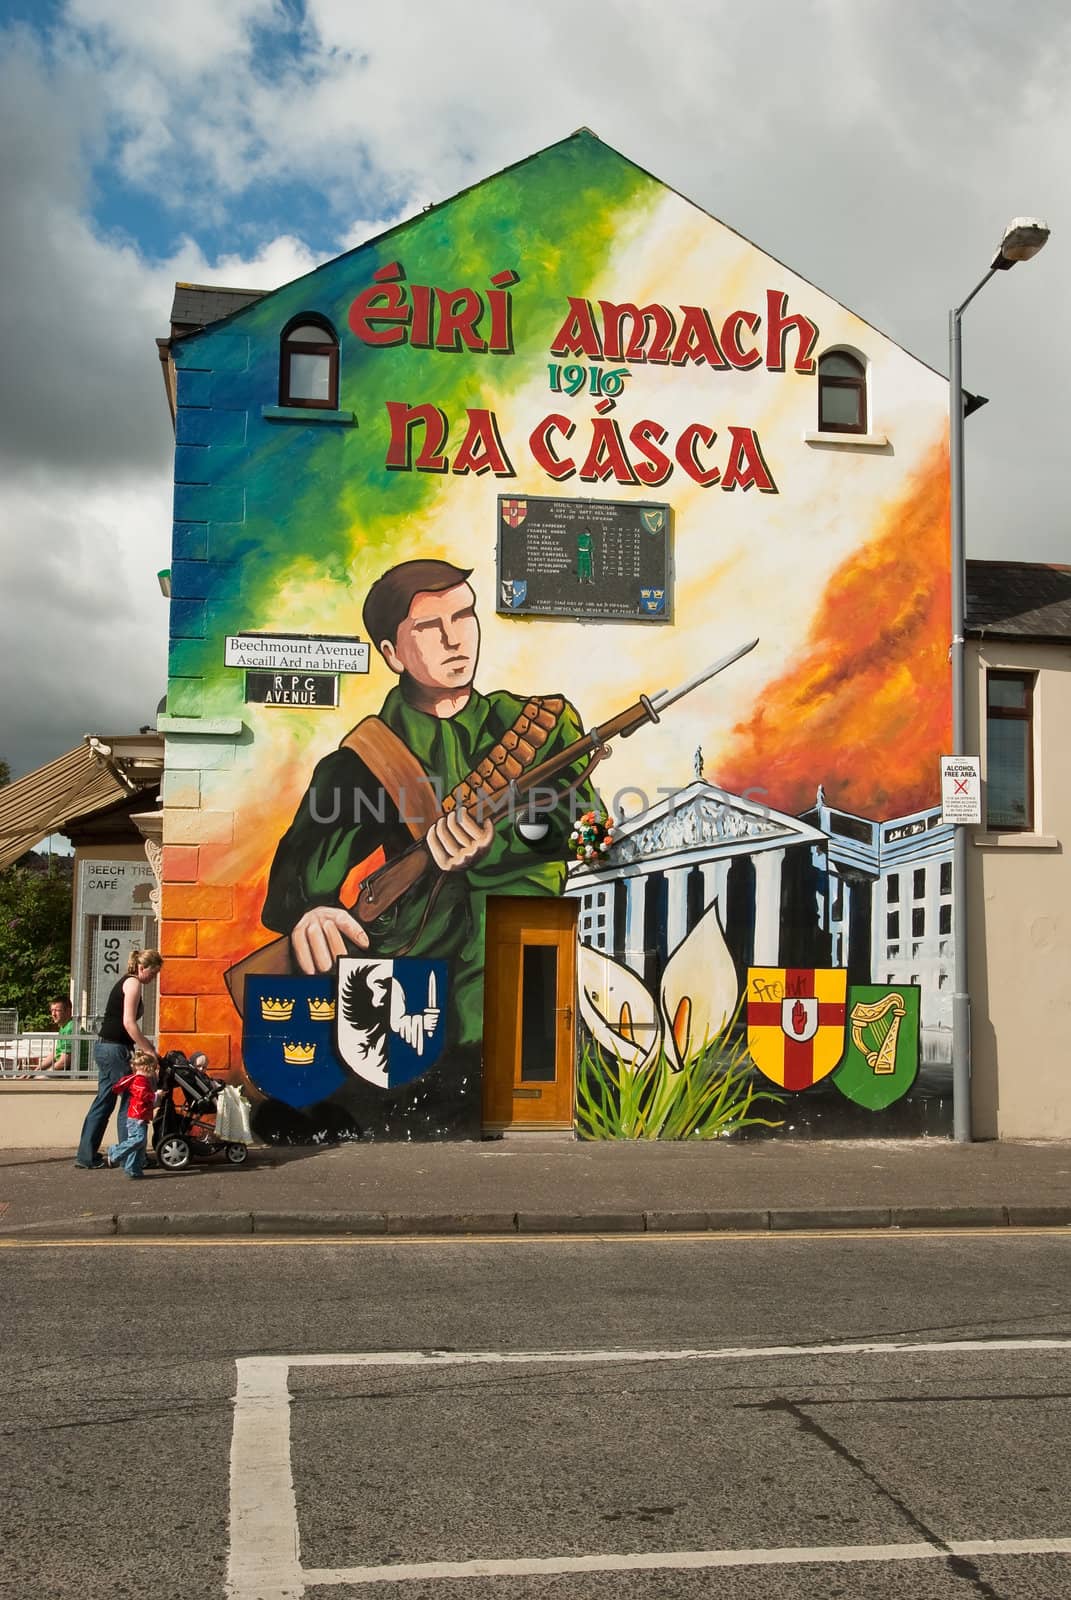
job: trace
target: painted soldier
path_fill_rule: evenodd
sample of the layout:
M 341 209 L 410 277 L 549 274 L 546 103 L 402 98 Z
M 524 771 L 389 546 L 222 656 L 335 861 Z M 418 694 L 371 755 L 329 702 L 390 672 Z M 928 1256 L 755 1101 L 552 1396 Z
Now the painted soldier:
M 577 550 L 577 574 L 579 582 L 595 583 L 593 571 L 593 541 L 591 531 L 585 528 L 579 531 L 576 538 Z
M 481 1037 L 484 917 L 487 894 L 561 894 L 565 879 L 564 851 L 570 822 L 568 803 L 543 816 L 535 829 L 494 822 L 448 797 L 504 787 L 517 770 L 558 752 L 582 734 L 577 712 L 561 696 L 523 698 L 505 691 L 479 692 L 474 686 L 481 637 L 469 571 L 439 560 L 415 560 L 393 567 L 372 585 L 362 613 L 367 635 L 397 679 L 377 717 L 368 718 L 316 766 L 308 791 L 275 854 L 262 916 L 265 926 L 289 935 L 294 963 L 304 973 L 328 972 L 342 954 L 435 956 L 453 962 L 452 1027 L 458 1045 Z M 422 837 L 437 872 L 427 874 L 380 917 L 365 927 L 351 912 L 360 882 L 379 863 L 397 858 Z M 581 810 L 597 802 L 591 786 L 581 781 L 575 794 Z

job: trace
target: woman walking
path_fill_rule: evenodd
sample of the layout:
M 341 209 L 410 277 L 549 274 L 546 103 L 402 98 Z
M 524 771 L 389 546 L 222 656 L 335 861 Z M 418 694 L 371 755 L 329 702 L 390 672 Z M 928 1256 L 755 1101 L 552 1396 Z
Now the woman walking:
M 94 1056 L 98 1072 L 98 1090 L 84 1121 L 74 1165 L 86 1171 L 104 1166 L 98 1151 L 111 1114 L 115 1084 L 129 1072 L 133 1050 L 145 1051 L 155 1056 L 154 1046 L 140 1029 L 139 1022 L 143 1009 L 144 987 L 156 979 L 164 960 L 156 950 L 133 950 L 129 958 L 126 975 L 114 985 L 108 997 Z M 125 1106 L 121 1101 L 118 1109 L 117 1128 L 119 1142 L 127 1136 Z

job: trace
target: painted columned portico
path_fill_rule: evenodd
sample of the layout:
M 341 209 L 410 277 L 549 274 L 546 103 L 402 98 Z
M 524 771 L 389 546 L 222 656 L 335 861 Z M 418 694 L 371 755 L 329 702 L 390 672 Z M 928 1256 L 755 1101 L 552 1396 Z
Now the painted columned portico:
M 587 940 L 642 976 L 656 957 L 665 959 L 682 944 L 701 914 L 716 904 L 719 923 L 732 944 L 734 921 L 740 948 L 733 953 L 742 961 L 774 966 L 780 963 L 783 883 L 790 852 L 798 867 L 799 852 L 818 853 L 823 862 L 827 838 L 807 821 L 781 814 L 697 780 L 657 806 L 618 825 L 612 853 L 595 871 L 578 864 L 570 873 L 565 892 L 582 900 L 581 923 L 610 890 L 625 897 L 624 914 L 607 920 L 603 936 Z M 735 867 L 737 903 L 735 913 L 730 914 L 730 875 Z M 698 868 L 703 892 L 689 894 L 690 878 Z M 746 908 L 739 903 L 739 881 L 743 882 Z
M 667 873 L 668 889 L 667 940 L 668 949 L 672 951 L 682 942 L 688 932 L 688 881 L 690 865 L 673 869 Z
M 700 865 L 704 889 L 704 909 L 717 902 L 719 920 L 724 929 L 726 917 L 726 891 L 728 876 L 729 862 L 724 859 L 702 861 Z
M 637 972 L 642 971 L 644 959 L 647 882 L 647 875 L 638 874 L 625 880 L 626 887 L 625 949 L 622 953 L 627 965 Z
M 763 850 L 754 856 L 756 876 L 755 907 L 754 959 L 756 965 L 775 966 L 779 965 L 781 917 L 780 913 L 781 881 L 785 849 Z

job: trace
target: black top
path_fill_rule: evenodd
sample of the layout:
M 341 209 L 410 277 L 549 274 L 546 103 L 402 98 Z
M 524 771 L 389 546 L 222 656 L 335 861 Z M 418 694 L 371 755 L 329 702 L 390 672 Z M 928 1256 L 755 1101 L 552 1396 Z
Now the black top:
M 102 1041 L 120 1044 L 132 1050 L 136 1047 L 136 1043 L 125 1028 L 123 1020 L 124 1006 L 123 986 L 126 980 L 125 976 L 114 985 L 108 997 L 100 1029 L 99 1037 Z M 139 993 L 136 1016 L 139 1020 L 143 1011 L 143 996 Z

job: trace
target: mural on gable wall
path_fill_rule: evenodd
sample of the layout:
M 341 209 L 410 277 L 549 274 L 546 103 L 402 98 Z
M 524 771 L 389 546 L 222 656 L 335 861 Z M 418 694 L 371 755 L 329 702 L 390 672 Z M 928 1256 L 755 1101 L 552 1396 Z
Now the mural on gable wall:
M 951 833 L 940 823 L 938 759 L 949 733 L 946 384 L 882 335 L 584 132 L 505 172 L 175 346 L 178 398 L 169 717 L 165 831 L 162 1027 L 171 1046 L 201 1046 L 248 1083 L 265 1137 L 464 1137 L 480 1132 L 485 908 L 490 895 L 570 895 L 579 913 L 577 1128 L 588 1137 L 708 1136 L 743 1128 L 943 1128 L 950 1030 Z M 857 351 L 868 366 L 865 439 L 817 430 L 817 359 L 828 349 Z M 755 648 L 626 739 L 596 773 L 583 734 L 755 637 Z M 590 809 L 614 817 L 613 843 L 594 858 L 572 860 L 572 822 Z M 280 338 L 305 319 L 303 360 L 281 405 Z M 534 819 L 516 800 L 536 769 L 551 771 Z M 338 397 L 309 329 L 337 347 Z M 326 385 L 315 408 L 289 404 L 303 377 Z

